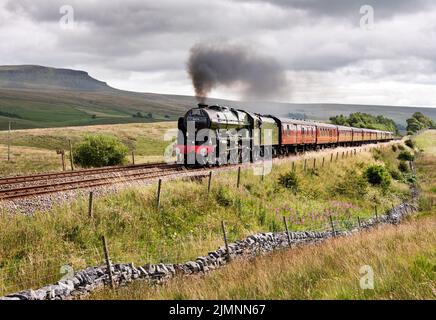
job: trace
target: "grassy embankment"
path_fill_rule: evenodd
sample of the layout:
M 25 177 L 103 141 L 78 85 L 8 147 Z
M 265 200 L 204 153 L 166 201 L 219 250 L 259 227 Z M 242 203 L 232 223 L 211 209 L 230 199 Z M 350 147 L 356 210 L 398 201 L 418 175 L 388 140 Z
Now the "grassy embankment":
M 173 122 L 159 122 L 161 123 L 139 124 L 105 125 L 95 126 L 39 129 L 20 130 L 12 131 L 11 138 L 11 162 L 7 163 L 7 149 L 8 133 L 0 130 L 0 177 L 11 175 L 26 174 L 42 172 L 57 171 L 62 170 L 61 157 L 55 153 L 57 149 L 69 150 L 68 139 L 72 140 L 73 144 L 78 142 L 87 135 L 98 134 L 106 134 L 115 136 L 128 146 L 130 150 L 135 151 L 135 162 L 138 163 L 162 161 L 165 148 L 170 144 L 170 141 L 164 141 L 164 135 L 167 130 L 175 128 L 176 124 Z M 67 170 L 69 168 L 69 159 L 67 154 L 66 159 Z M 127 159 L 131 161 L 130 154 Z
M 177 278 L 164 286 L 149 288 L 146 283 L 138 282 L 113 292 L 108 290 L 95 294 L 90 298 L 101 299 L 434 299 L 436 295 L 436 281 L 435 277 L 436 265 L 436 225 L 435 208 L 430 199 L 435 197 L 436 143 L 436 131 L 432 130 L 416 137 L 415 142 L 418 148 L 423 150 L 416 161 L 419 186 L 423 191 L 420 201 L 420 213 L 399 226 L 387 226 L 348 238 L 335 239 L 318 246 L 281 251 L 252 261 L 240 261 L 204 277 L 195 279 Z M 362 290 L 359 285 L 360 276 L 359 271 L 363 265 L 370 265 L 374 271 L 374 290 Z
M 414 140 L 416 148 L 424 152 L 420 152 L 417 161 L 417 174 L 419 177 L 419 185 L 421 190 L 420 207 L 423 214 L 431 214 L 436 204 L 436 130 L 429 130 L 417 136 L 413 139 Z
M 346 227 L 359 216 L 363 218 L 373 216 L 373 205 L 377 204 L 380 213 L 409 196 L 409 189 L 404 182 L 396 181 L 386 190 L 364 184 L 362 173 L 369 164 L 379 162 L 393 168 L 399 164 L 396 158 L 399 152 L 389 147 L 380 152 L 364 152 L 348 158 L 329 163 L 330 156 L 326 155 L 326 164 L 324 168 L 302 172 L 302 161 L 297 164 L 298 190 L 285 188 L 278 181 L 280 176 L 290 171 L 290 161 L 274 165 L 273 171 L 263 181 L 250 169 L 242 170 L 241 189 L 236 189 L 236 171 L 214 174 L 211 195 L 206 195 L 207 181 L 181 181 L 165 182 L 163 186 L 162 209 L 154 209 L 156 186 L 133 186 L 117 194 L 96 199 L 93 219 L 87 218 L 87 201 L 83 198 L 69 205 L 60 206 L 48 213 L 38 213 L 30 217 L 4 213 L 0 215 L 0 294 L 30 287 L 36 287 L 60 280 L 59 268 L 63 265 L 70 265 L 75 269 L 102 263 L 100 234 L 105 234 L 109 242 L 110 252 L 114 262 L 132 262 L 139 264 L 150 262 L 174 262 L 192 259 L 222 244 L 220 221 L 226 220 L 230 240 L 236 240 L 258 231 L 272 231 L 283 230 L 282 217 L 287 216 L 291 230 L 313 229 L 327 225 L 330 214 L 341 227 Z

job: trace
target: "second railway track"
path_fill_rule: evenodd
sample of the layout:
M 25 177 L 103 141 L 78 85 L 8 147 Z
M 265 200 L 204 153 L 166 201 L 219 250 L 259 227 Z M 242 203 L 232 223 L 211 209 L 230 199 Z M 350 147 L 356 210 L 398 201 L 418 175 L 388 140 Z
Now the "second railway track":
M 150 164 L 142 164 L 123 166 L 106 167 L 102 168 L 88 169 L 73 171 L 69 171 L 49 173 L 29 175 L 3 178 L 0 178 L 0 186 L 13 184 L 20 183 L 31 182 L 46 181 L 51 179 L 77 177 L 89 175 L 111 173 L 127 171 L 144 169 L 153 168 L 159 168 L 168 166 L 168 163 L 152 163 Z
M 0 179 L 0 187 L 4 187 L 0 191 L 0 200 L 10 200 L 59 192 L 122 183 L 126 183 L 134 181 L 164 177 L 178 173 L 183 171 L 183 167 L 175 164 L 158 163 L 156 164 L 151 164 L 120 167 L 115 167 L 55 173 L 27 176 L 7 178 Z
M 146 164 L 112 167 L 53 173 L 31 175 L 3 178 L 0 179 L 0 201 L 5 200 L 11 200 L 56 193 L 59 192 L 105 186 L 142 180 L 147 180 L 177 175 L 186 171 L 185 167 L 177 164 L 157 163 Z M 196 168 L 188 170 L 195 175 L 202 175 L 207 168 Z M 239 164 L 229 166 L 238 166 Z

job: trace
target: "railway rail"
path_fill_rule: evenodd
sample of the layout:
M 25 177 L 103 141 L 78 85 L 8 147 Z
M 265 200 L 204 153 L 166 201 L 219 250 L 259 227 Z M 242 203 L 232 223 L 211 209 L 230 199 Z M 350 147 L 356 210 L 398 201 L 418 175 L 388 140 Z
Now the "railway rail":
M 96 187 L 100 186 L 131 182 L 133 181 L 165 177 L 178 173 L 184 170 L 182 166 L 174 164 L 158 163 L 153 164 L 139 165 L 120 167 L 108 167 L 104 168 L 55 173 L 43 174 L 5 178 L 0 179 L 0 186 L 7 186 L 7 188 L 0 190 L 0 200 L 9 200 L 65 191 Z M 24 183 L 36 183 L 35 185 L 15 187 L 18 184 Z M 83 179 L 72 181 L 67 178 L 83 177 Z M 89 177 L 97 174 L 105 174 L 102 176 Z M 60 179 L 62 181 L 53 181 Z
M 16 183 L 27 182 L 34 182 L 58 178 L 62 178 L 77 177 L 88 175 L 110 173 L 120 172 L 132 170 L 138 170 L 143 169 L 164 167 L 168 165 L 167 163 L 152 163 L 150 164 L 142 164 L 123 166 L 116 166 L 100 168 L 90 169 L 86 169 L 74 171 L 66 171 L 62 172 L 48 173 L 29 175 L 12 177 L 0 178 L 0 185 L 7 185 Z
M 161 178 L 179 174 L 183 172 L 198 173 L 198 175 L 206 175 L 209 168 L 192 168 L 188 170 L 183 166 L 178 164 L 155 163 L 149 164 L 142 164 L 123 166 L 80 170 L 74 171 L 50 173 L 21 176 L 0 178 L 0 201 L 17 199 L 43 195 L 66 191 L 90 188 L 142 180 Z M 228 168 L 234 166 L 239 166 L 239 164 L 225 166 Z

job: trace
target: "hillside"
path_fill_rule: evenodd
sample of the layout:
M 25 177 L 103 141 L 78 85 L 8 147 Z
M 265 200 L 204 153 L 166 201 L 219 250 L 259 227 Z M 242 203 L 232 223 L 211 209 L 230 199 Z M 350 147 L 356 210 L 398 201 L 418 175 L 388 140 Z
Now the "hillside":
M 185 96 L 130 92 L 112 88 L 105 83 L 91 77 L 88 73 L 81 71 L 26 65 L 28 66 L 0 66 L 0 130 L 6 130 L 9 119 L 13 120 L 13 128 L 32 128 L 55 127 L 100 124 L 109 124 L 139 122 L 150 122 L 166 120 L 175 120 L 189 108 L 196 104 L 195 98 L 191 96 Z M 245 102 L 216 99 L 209 99 L 209 103 L 219 103 L 246 109 L 250 111 L 275 114 L 282 116 L 302 116 L 318 120 L 327 120 L 330 116 L 360 111 L 376 115 L 380 114 L 393 119 L 398 123 L 405 125 L 405 121 L 414 111 L 420 111 L 436 120 L 436 109 L 383 106 L 328 104 L 290 104 L 270 102 Z M 133 117 L 139 113 L 140 117 Z
M 102 91 L 111 89 L 106 83 L 95 79 L 89 76 L 88 72 L 68 69 L 59 69 L 47 67 L 30 65 L 23 65 L 19 66 L 0 66 L 0 87 L 14 89 L 33 89 L 37 90 L 42 89 L 92 91 Z

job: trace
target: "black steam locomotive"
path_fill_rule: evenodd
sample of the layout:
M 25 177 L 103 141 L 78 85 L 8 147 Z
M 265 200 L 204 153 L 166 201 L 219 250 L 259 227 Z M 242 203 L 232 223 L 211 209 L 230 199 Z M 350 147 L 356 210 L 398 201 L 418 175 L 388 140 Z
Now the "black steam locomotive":
M 254 162 L 263 157 L 273 157 L 308 150 L 312 150 L 340 146 L 356 146 L 368 143 L 393 140 L 394 136 L 392 132 L 334 125 L 309 121 L 304 121 L 254 113 L 232 108 L 226 106 L 199 104 L 197 108 L 190 109 L 184 116 L 179 118 L 178 123 L 179 132 L 175 149 L 177 157 L 177 162 L 187 165 L 221 165 L 229 163 L 236 163 L 249 161 Z

